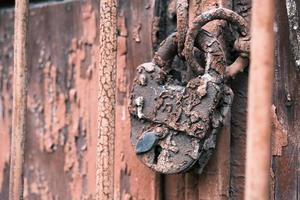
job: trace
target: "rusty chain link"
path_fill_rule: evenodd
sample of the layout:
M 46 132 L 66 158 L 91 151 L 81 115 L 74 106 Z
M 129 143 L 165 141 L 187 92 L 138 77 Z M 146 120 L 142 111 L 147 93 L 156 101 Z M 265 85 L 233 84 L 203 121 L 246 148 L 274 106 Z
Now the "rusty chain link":
M 188 0 L 177 0 L 176 10 L 177 16 L 177 26 L 178 44 L 178 55 L 181 56 L 183 55 L 181 54 L 184 48 L 184 46 L 186 35 L 188 28 Z
M 236 40 L 234 44 L 234 48 L 239 54 L 239 56 L 234 63 L 227 67 L 225 76 L 232 76 L 241 71 L 248 65 L 249 61 L 250 43 L 250 39 L 248 27 L 248 23 L 240 16 L 236 13 L 228 9 L 224 8 L 218 8 L 210 10 L 200 15 L 194 19 L 191 27 L 189 29 L 188 20 L 188 0 L 177 0 L 176 10 L 177 14 L 177 54 L 181 57 L 185 57 L 185 59 L 192 69 L 200 74 L 204 73 L 204 68 L 198 64 L 195 58 L 194 53 L 194 46 L 192 38 L 196 38 L 199 31 L 205 24 L 211 21 L 218 19 L 226 20 L 234 25 L 236 25 L 241 36 Z
M 186 60 L 192 68 L 196 70 L 200 69 L 204 68 L 203 67 L 199 65 L 194 56 L 193 48 L 194 48 L 195 39 L 199 32 L 205 24 L 211 21 L 219 19 L 220 20 L 225 20 L 237 26 L 239 32 L 242 37 L 240 38 L 247 38 L 243 40 L 241 39 L 236 41 L 243 41 L 243 44 L 240 43 L 242 42 L 238 42 L 234 45 L 243 53 L 240 57 L 247 57 L 244 55 L 248 52 L 249 54 L 249 40 L 247 40 L 249 31 L 248 28 L 248 23 L 245 21 L 246 20 L 236 13 L 228 9 L 224 8 L 216 8 L 218 9 L 213 9 L 206 12 L 198 16 L 194 19 L 192 24 L 188 31 L 186 36 L 185 47 L 183 51 Z

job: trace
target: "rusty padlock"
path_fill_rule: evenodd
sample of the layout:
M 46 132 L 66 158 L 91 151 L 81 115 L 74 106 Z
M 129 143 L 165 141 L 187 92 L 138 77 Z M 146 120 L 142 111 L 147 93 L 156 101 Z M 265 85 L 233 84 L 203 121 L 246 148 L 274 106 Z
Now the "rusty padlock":
M 132 131 L 131 132 L 131 141 L 140 160 L 152 169 L 158 172 L 166 174 L 180 173 L 188 170 L 196 164 L 200 173 L 209 159 L 215 147 L 217 135 L 224 122 L 225 117 L 229 110 L 233 98 L 233 94 L 231 90 L 224 82 L 224 78 L 226 67 L 225 57 L 219 41 L 210 33 L 198 27 L 197 31 L 193 25 L 188 33 L 184 50 L 185 56 L 189 59 L 188 64 L 194 68 L 194 72 L 199 74 L 185 85 L 180 84 L 168 73 L 169 67 L 177 53 L 177 36 L 175 32 L 167 38 L 161 45 L 159 49 L 156 53 L 152 62 L 143 64 L 137 67 L 137 71 L 132 90 L 129 109 L 131 116 Z M 193 55 L 194 45 L 200 51 L 205 63 L 205 68 L 201 67 Z

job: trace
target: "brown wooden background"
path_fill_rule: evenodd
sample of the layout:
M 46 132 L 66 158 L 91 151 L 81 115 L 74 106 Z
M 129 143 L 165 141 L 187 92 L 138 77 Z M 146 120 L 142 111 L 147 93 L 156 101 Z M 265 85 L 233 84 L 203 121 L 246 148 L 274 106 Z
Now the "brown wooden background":
M 35 4 L 31 6 L 29 24 L 29 87 L 25 168 L 25 184 L 24 193 L 25 199 L 55 200 L 60 199 L 95 199 L 95 168 L 97 117 L 97 71 L 98 31 L 97 33 L 99 3 L 95 0 Z M 167 200 L 220 199 L 243 199 L 244 176 L 247 84 L 248 70 L 238 75 L 230 84 L 235 94 L 231 119 L 219 137 L 218 150 L 201 176 L 190 173 L 183 175 L 159 175 L 146 168 L 135 156 L 129 140 L 130 128 L 127 107 L 127 99 L 136 66 L 151 59 L 154 51 L 162 39 L 175 30 L 176 25 L 174 0 L 119 0 L 117 78 L 116 127 L 114 179 L 115 188 L 114 199 L 135 200 L 143 200 L 163 199 Z M 300 198 L 299 168 L 300 164 L 299 146 L 300 124 L 300 68 L 296 65 L 293 47 L 299 42 L 296 37 L 290 37 L 300 34 L 297 28 L 290 32 L 285 0 L 277 0 L 276 21 L 274 28 L 277 34 L 276 45 L 276 63 L 274 87 L 274 104 L 277 113 L 274 123 L 272 169 L 270 169 L 272 198 L 280 200 L 296 200 Z M 0 199 L 8 200 L 9 149 L 11 126 L 13 50 L 13 8 L 0 9 Z M 251 2 L 247 0 L 190 0 L 190 17 L 217 5 L 235 10 L 249 20 L 251 11 Z M 211 25 L 206 28 L 219 34 L 219 38 L 226 37 L 226 24 L 221 23 L 221 27 Z M 295 3 L 296 9 L 295 17 L 300 17 L 300 1 L 286 0 Z M 229 62 L 233 57 L 228 55 Z M 225 48 L 230 44 L 224 44 Z

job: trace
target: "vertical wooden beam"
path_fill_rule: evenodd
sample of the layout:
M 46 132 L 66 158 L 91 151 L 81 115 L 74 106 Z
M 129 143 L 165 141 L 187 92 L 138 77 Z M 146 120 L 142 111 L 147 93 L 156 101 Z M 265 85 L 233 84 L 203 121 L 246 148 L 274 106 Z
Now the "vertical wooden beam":
M 276 20 L 278 28 L 276 34 L 275 60 L 276 66 L 274 78 L 274 91 L 273 100 L 276 107 L 276 114 L 283 128 L 287 130 L 288 136 L 288 145 L 283 148 L 282 155 L 273 157 L 273 168 L 275 176 L 275 184 L 274 188 L 275 190 L 274 199 L 299 199 L 300 195 L 300 175 L 299 171 L 300 167 L 300 136 L 299 132 L 300 128 L 300 104 L 298 103 L 300 99 L 300 91 L 298 86 L 300 82 L 299 70 L 295 64 L 295 57 L 293 53 L 294 48 L 300 41 L 291 36 L 291 32 L 294 27 L 289 27 L 289 20 L 298 20 L 294 18 L 289 19 L 290 15 L 287 12 L 291 12 L 296 15 L 296 6 L 298 9 L 298 15 L 300 12 L 300 1 L 294 1 L 296 5 L 291 4 L 286 7 L 286 2 L 294 2 L 290 0 L 285 1 L 277 0 L 276 3 Z M 293 30 L 293 34 L 300 30 L 298 26 L 297 30 Z M 288 34 L 291 37 L 287 37 Z
M 23 199 L 23 173 L 24 153 L 26 113 L 27 93 L 27 38 L 28 16 L 28 0 L 17 0 L 15 8 L 15 24 L 14 28 L 15 32 L 14 39 L 14 72 L 13 95 L 13 114 L 12 129 L 11 152 L 10 179 L 9 200 L 16 200 Z
M 271 124 L 271 113 L 272 91 L 274 57 L 274 33 L 273 29 L 274 21 L 274 12 L 275 8 L 273 0 L 260 1 L 258 0 L 252 0 L 252 7 L 251 32 L 252 37 L 251 42 L 251 61 L 249 83 L 248 111 L 247 128 L 247 139 L 246 162 L 246 183 L 245 200 L 256 199 L 258 200 L 269 199 L 269 188 L 270 166 L 270 146 Z
M 117 0 L 100 0 L 100 17 L 99 40 L 100 51 L 99 52 L 99 63 L 98 67 L 99 77 L 98 116 L 97 154 L 96 170 L 96 199 L 101 200 L 112 200 L 114 187 L 113 179 L 114 165 L 114 151 L 115 117 L 115 85 L 116 67 L 117 45 Z

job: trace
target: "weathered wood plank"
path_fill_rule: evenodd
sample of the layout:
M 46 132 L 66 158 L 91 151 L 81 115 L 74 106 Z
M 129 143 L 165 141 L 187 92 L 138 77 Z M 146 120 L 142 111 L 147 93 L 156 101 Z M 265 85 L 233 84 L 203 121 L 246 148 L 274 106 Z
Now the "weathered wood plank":
M 168 200 L 183 200 L 185 197 L 185 175 L 183 174 L 179 175 L 170 175 L 164 176 L 163 181 L 162 183 L 164 187 L 163 190 L 163 199 Z
M 276 1 L 277 5 L 276 11 L 277 15 L 277 27 L 276 50 L 276 64 L 274 86 L 274 96 L 273 94 L 274 103 L 277 109 L 277 117 L 287 131 L 288 139 L 288 145 L 283 148 L 282 155 L 274 157 L 273 162 L 273 169 L 275 177 L 275 188 L 274 188 L 276 200 L 289 199 L 294 200 L 299 199 L 300 186 L 299 181 L 299 172 L 300 164 L 299 160 L 300 156 L 300 144 L 299 146 L 300 137 L 299 133 L 300 127 L 300 89 L 298 86 L 300 83 L 300 74 L 299 69 L 295 64 L 292 49 L 292 45 L 289 40 L 289 29 L 288 20 L 285 2 L 279 0 Z M 298 6 L 298 17 L 300 14 L 300 10 Z
M 29 59 L 30 74 L 28 108 L 28 139 L 26 144 L 25 199 L 95 199 L 96 168 L 95 164 L 97 124 L 97 72 L 96 68 L 97 36 L 98 2 L 89 0 L 84 2 L 75 1 L 71 2 L 44 4 L 31 7 L 29 30 L 30 30 Z M 115 188 L 114 199 L 185 199 L 198 199 L 206 185 L 200 179 L 217 180 L 208 175 L 201 177 L 193 174 L 164 176 L 160 182 L 160 176 L 148 169 L 136 158 L 129 140 L 130 126 L 127 109 L 127 98 L 135 71 L 135 67 L 142 62 L 150 61 L 153 53 L 152 49 L 168 34 L 174 31 L 176 19 L 171 1 L 120 1 L 117 69 L 116 124 Z M 288 37 L 288 24 L 284 1 L 277 1 L 278 20 L 277 58 L 274 88 L 274 103 L 277 108 L 277 117 L 288 133 L 288 146 L 283 148 L 283 155 L 273 158 L 273 169 L 275 177 L 275 199 L 296 199 L 299 194 L 299 143 L 299 100 L 299 88 L 294 86 L 299 84 L 299 72 L 292 59 Z M 238 75 L 230 82 L 235 94 L 232 110 L 230 149 L 230 199 L 243 199 L 246 127 L 247 89 L 248 76 L 247 71 Z M 11 128 L 12 86 L 13 30 L 13 9 L 0 10 L 0 152 L 8 152 L 9 148 Z M 0 153 L 0 199 L 8 199 L 9 153 Z M 250 0 L 233 1 L 233 9 L 247 18 L 251 15 Z
M 149 200 L 160 199 L 160 185 L 159 176 L 144 165 L 139 161 L 134 152 L 130 140 L 130 119 L 128 111 L 128 99 L 133 79 L 135 74 L 135 70 L 138 65 L 142 63 L 151 61 L 153 52 L 152 31 L 152 24 L 154 20 L 154 11 L 155 1 L 139 0 L 132 1 L 119 1 L 119 17 L 118 52 L 117 65 L 116 122 L 116 133 L 115 164 L 115 190 L 114 199 L 142 199 Z
M 65 3 L 45 4 L 31 7 L 30 11 L 29 36 L 29 82 L 27 124 L 28 139 L 25 145 L 25 184 L 24 193 L 25 199 L 84 199 L 93 198 L 95 194 L 95 171 L 96 139 L 97 99 L 96 86 L 97 74 L 95 69 L 97 45 L 96 22 L 98 7 L 97 1 L 88 1 L 84 2 L 74 1 Z M 1 52 L 0 71 L 0 94 L 1 98 L 0 121 L 1 152 L 8 152 L 9 143 L 11 112 L 12 65 L 13 9 L 0 10 L 0 46 Z M 8 154 L 1 154 L 0 174 L 1 180 L 0 199 L 8 199 L 6 191 L 8 183 L 7 176 Z

